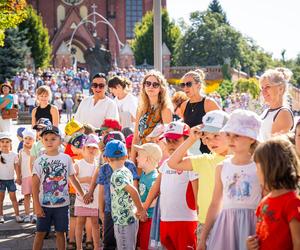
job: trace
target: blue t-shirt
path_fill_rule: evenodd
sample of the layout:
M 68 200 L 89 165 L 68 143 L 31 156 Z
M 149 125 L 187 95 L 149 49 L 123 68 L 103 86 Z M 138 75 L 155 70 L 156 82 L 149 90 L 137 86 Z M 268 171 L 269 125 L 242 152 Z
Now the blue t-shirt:
M 111 177 L 113 173 L 113 170 L 107 162 L 100 167 L 97 179 L 97 184 L 104 185 L 104 190 L 105 208 L 105 212 L 111 212 L 111 198 L 110 185 Z M 127 168 L 131 171 L 133 178 L 133 180 L 138 180 L 139 178 L 139 176 L 138 176 L 135 164 L 131 161 L 130 160 L 126 160 L 124 165 Z
M 159 174 L 157 170 L 155 168 L 154 170 L 147 174 L 144 173 L 146 172 L 142 172 L 139 182 L 139 192 L 141 199 L 142 202 L 145 202 L 149 192 L 151 188 Z M 154 207 L 150 207 L 147 211 L 149 219 L 150 218 L 152 218 Z
M 7 100 L 11 100 L 10 101 L 5 107 L 6 110 L 11 109 L 13 106 L 13 95 L 9 94 L 5 97 L 2 95 L 0 97 L 0 104 L 2 104 L 5 100 L 9 99 Z

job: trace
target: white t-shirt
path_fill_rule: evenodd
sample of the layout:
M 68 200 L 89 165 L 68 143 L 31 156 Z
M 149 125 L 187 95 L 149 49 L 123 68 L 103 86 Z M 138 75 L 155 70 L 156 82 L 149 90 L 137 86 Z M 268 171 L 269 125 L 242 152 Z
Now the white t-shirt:
M 161 174 L 160 197 L 160 201 L 161 221 L 197 221 L 196 198 L 193 193 L 191 182 L 198 179 L 198 175 L 192 171 L 177 171 L 170 168 L 165 160 L 159 169 L 159 171 Z
M 28 154 L 22 149 L 20 152 L 21 168 L 21 172 L 22 178 L 24 178 L 32 176 L 30 169 L 30 154 Z
M 78 168 L 77 178 L 88 177 L 92 177 L 96 168 L 97 162 L 96 160 L 94 164 L 91 164 L 89 163 L 83 159 L 82 160 L 76 161 Z M 93 200 L 91 203 L 87 204 L 84 203 L 82 197 L 77 193 L 75 202 L 75 206 L 78 207 L 94 208 L 98 209 L 98 188 L 96 188 L 93 194 L 94 199 Z M 84 192 L 85 193 L 89 191 L 90 184 L 88 183 L 81 183 L 81 186 Z
M 90 96 L 86 98 L 81 102 L 75 115 L 75 120 L 76 120 L 82 123 L 86 123 L 90 124 L 95 127 L 100 127 L 104 120 L 104 119 L 108 118 L 115 119 L 119 120 L 119 116 L 117 106 L 115 102 L 111 99 L 107 97 L 104 97 L 106 98 L 99 100 L 94 106 L 94 100 L 93 96 Z
M 4 159 L 6 163 L 4 164 L 0 162 L 0 180 L 14 180 L 14 167 L 15 163 L 18 163 L 18 156 L 15 152 L 3 153 L 2 151 L 1 155 Z
M 42 155 L 35 160 L 33 168 L 33 175 L 37 175 L 40 180 L 40 189 L 39 198 L 41 206 L 46 207 L 63 207 L 69 205 L 68 177 L 71 175 L 74 175 L 75 172 L 73 167 L 71 158 L 66 154 L 60 153 L 55 156 L 49 156 L 45 154 Z
M 135 120 L 137 110 L 138 102 L 136 97 L 135 97 L 130 93 L 128 93 L 125 98 L 121 99 L 121 100 L 116 97 L 115 99 L 114 99 L 118 107 L 118 109 L 120 117 L 120 122 L 123 128 L 128 127 L 133 128 L 134 126 L 134 122 L 132 122 L 132 116 Z

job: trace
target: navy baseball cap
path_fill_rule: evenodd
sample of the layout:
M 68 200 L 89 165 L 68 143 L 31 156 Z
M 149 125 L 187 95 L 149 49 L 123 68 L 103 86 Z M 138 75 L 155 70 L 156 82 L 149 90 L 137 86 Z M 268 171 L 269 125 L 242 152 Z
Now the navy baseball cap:
M 126 144 L 118 140 L 111 140 L 106 144 L 105 149 L 104 156 L 110 158 L 119 158 L 127 155 L 127 150 L 125 145 Z
M 52 125 L 51 121 L 47 118 L 40 118 L 37 122 L 33 127 L 33 129 L 37 130 L 42 129 L 46 127 L 51 125 L 52 127 Z
M 43 129 L 41 133 L 41 137 L 42 136 L 46 134 L 50 134 L 49 133 L 55 134 L 59 136 L 61 136 L 61 134 L 58 127 L 50 125 L 44 128 Z

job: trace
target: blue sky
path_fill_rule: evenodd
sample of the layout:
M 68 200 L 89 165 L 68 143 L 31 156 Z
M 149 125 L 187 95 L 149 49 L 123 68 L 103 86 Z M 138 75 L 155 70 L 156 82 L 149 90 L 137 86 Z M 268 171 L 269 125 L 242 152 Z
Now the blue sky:
M 300 17 L 299 13 L 300 9 L 300 0 L 240 0 L 219 0 L 223 8 L 226 13 L 231 25 L 245 35 L 252 37 L 256 42 L 268 52 L 272 53 L 274 58 L 280 58 L 282 49 L 286 49 L 286 58 L 295 58 L 300 51 Z M 206 10 L 211 0 L 167 0 L 167 6 L 170 16 L 175 20 L 181 17 L 188 21 L 190 12 L 197 10 L 202 11 Z

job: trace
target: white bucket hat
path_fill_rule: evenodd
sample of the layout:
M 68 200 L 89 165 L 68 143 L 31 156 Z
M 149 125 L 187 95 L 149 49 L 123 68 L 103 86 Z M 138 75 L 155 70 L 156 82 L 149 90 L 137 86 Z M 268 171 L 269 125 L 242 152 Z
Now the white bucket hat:
M 261 141 L 260 136 L 259 138 L 261 124 L 261 120 L 257 114 L 251 111 L 238 109 L 234 111 L 233 111 L 229 117 L 229 119 L 225 126 L 222 128 L 220 132 L 226 132 L 248 137 L 253 139 L 257 141 Z

